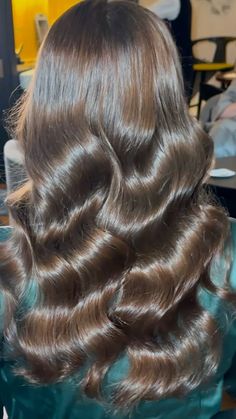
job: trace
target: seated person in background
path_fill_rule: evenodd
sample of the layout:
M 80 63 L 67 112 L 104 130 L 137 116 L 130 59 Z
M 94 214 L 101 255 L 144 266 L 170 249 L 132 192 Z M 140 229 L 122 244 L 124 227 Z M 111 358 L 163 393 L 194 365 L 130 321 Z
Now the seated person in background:
M 93 1 L 80 3 L 65 13 L 52 27 L 41 49 L 33 82 L 17 112 L 14 135 L 22 144 L 28 181 L 7 198 L 13 226 L 9 239 L 0 249 L 0 405 L 5 407 L 10 419 L 181 419 L 209 419 L 220 410 L 223 386 L 232 378 L 233 358 L 236 352 L 236 324 L 232 320 L 236 283 L 236 261 L 235 226 L 230 224 L 223 209 L 213 204 L 204 186 L 214 157 L 212 140 L 205 134 L 197 121 L 190 117 L 183 93 L 183 80 L 177 51 L 167 27 L 155 14 L 129 1 Z M 229 388 L 234 391 L 235 378 Z
M 210 99 L 209 104 L 210 105 L 206 104 L 205 110 L 202 111 L 201 118 L 203 121 L 206 119 L 205 123 L 205 127 L 209 134 L 212 138 L 214 143 L 214 148 L 215 156 L 218 157 L 236 156 L 236 80 L 231 83 L 231 84 L 225 92 L 216 97 Z

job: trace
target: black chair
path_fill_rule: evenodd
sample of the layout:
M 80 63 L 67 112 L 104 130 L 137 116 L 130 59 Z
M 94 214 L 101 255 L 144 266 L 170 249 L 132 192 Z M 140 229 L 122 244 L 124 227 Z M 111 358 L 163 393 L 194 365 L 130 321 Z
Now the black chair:
M 194 62 L 193 66 L 194 72 L 194 83 L 196 86 L 196 79 L 200 73 L 200 82 L 198 86 L 199 94 L 199 100 L 197 106 L 198 108 L 197 115 L 199 118 L 201 106 L 201 101 L 209 99 L 209 91 L 208 85 L 206 83 L 216 72 L 221 71 L 229 71 L 234 68 L 234 64 L 226 62 L 226 57 L 227 47 L 229 43 L 236 41 L 236 37 L 208 37 L 206 38 L 197 39 L 192 41 L 192 50 L 198 44 L 204 42 L 209 42 L 214 43 L 216 47 L 213 58 L 211 62 L 207 62 L 202 60 L 195 56 L 193 51 Z
M 211 63 L 226 63 L 226 53 L 228 44 L 232 42 L 236 41 L 236 37 L 204 37 L 206 38 L 195 39 L 197 40 L 192 40 L 192 47 L 193 47 L 197 44 L 203 42 L 210 42 L 215 44 L 216 48 L 214 54 L 213 61 L 212 59 Z M 204 63 L 204 61 L 203 61 L 193 55 L 196 63 Z
M 220 94 L 225 90 L 216 86 L 205 83 L 203 83 L 201 87 L 201 100 L 207 101 L 207 100 L 216 95 Z

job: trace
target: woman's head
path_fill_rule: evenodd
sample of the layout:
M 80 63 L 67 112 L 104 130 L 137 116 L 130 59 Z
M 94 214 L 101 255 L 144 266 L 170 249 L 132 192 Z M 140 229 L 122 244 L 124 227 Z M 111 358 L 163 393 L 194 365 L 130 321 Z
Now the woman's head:
M 51 29 L 41 49 L 34 79 L 20 109 L 16 132 L 23 145 L 26 167 L 30 179 L 29 188 L 8 201 L 15 222 L 9 271 L 17 281 L 17 286 L 11 281 L 6 295 L 11 295 L 5 337 L 23 361 L 20 372 L 32 381 L 49 382 L 62 379 L 77 372 L 85 364 L 88 368 L 83 380 L 84 391 L 91 397 L 98 397 L 103 379 L 112 363 L 120 356 L 127 356 L 130 367 L 114 396 L 119 407 L 130 406 L 142 399 L 157 399 L 190 391 L 208 377 L 217 366 L 219 351 L 215 324 L 198 302 L 198 291 L 205 287 L 215 291 L 209 275 L 211 261 L 222 245 L 226 234 L 227 222 L 223 212 L 211 205 L 203 189 L 203 183 L 212 161 L 213 144 L 188 114 L 183 94 L 183 84 L 177 52 L 165 24 L 151 13 L 132 2 L 122 1 L 89 1 L 77 5 L 60 18 Z
M 48 169 L 47 160 L 60 158 L 61 150 L 74 145 L 74 131 L 82 130 L 81 136 L 91 131 L 96 135 L 107 138 L 116 151 L 122 163 L 132 158 L 134 153 L 143 152 L 148 153 L 153 143 L 152 138 L 154 133 L 170 132 L 185 129 L 191 129 L 192 122 L 187 114 L 186 106 L 184 102 L 182 77 L 177 52 L 166 25 L 150 12 L 130 2 L 89 1 L 80 4 L 71 9 L 57 21 L 51 29 L 40 53 L 34 80 L 26 101 L 23 126 L 20 135 L 25 145 L 26 163 L 30 174 L 44 176 L 44 164 Z M 41 159 L 36 158 L 32 169 L 31 156 L 36 150 Z M 51 140 L 57 129 L 61 129 L 61 135 Z M 209 148 L 207 158 L 212 152 L 212 145 L 204 144 Z M 183 138 L 184 145 L 193 139 Z M 204 162 L 205 155 L 198 158 Z M 60 141 L 65 132 L 65 141 Z M 103 145 L 101 140 L 97 147 Z M 161 148 L 166 144 L 159 144 Z
M 133 179 L 134 184 L 128 183 L 127 187 L 133 188 L 137 184 L 141 201 L 144 206 L 150 203 L 150 195 L 158 202 L 157 191 L 166 192 L 166 198 L 169 199 L 169 184 L 179 182 L 183 191 L 191 185 L 190 189 L 203 179 L 211 163 L 213 150 L 212 143 L 206 136 L 195 134 L 196 125 L 189 116 L 184 99 L 182 78 L 178 56 L 173 41 L 165 24 L 153 14 L 131 2 L 119 1 L 89 1 L 77 5 L 60 18 L 51 29 L 40 53 L 33 83 L 21 109 L 22 114 L 18 121 L 17 136 L 23 143 L 28 174 L 42 199 L 48 192 L 52 198 L 52 190 L 58 188 L 63 196 L 61 211 L 55 210 L 60 220 L 70 206 L 69 197 L 73 200 L 75 194 L 80 201 L 84 190 L 88 194 L 88 188 L 96 189 L 112 183 L 112 191 L 118 191 L 126 175 Z M 51 215 L 46 206 L 43 218 Z M 55 194 L 55 204 L 57 208 L 59 195 Z M 145 190 L 148 195 L 145 199 Z

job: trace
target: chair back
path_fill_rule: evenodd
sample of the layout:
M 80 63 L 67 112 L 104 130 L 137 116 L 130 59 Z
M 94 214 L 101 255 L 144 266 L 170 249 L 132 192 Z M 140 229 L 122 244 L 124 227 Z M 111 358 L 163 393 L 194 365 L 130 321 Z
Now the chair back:
M 24 166 L 24 158 L 23 153 L 17 140 L 8 140 L 4 147 L 4 156 L 5 170 L 6 178 L 7 192 L 9 193 L 15 190 L 28 179 L 26 173 Z

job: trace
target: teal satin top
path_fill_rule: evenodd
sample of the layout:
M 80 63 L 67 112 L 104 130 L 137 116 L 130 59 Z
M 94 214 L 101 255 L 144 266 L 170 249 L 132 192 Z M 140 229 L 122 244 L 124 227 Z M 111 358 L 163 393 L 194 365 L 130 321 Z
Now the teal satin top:
M 228 328 L 224 338 L 224 346 L 222 358 L 217 374 L 210 386 L 193 392 L 183 399 L 168 399 L 158 402 L 142 402 L 132 415 L 125 417 L 107 412 L 97 401 L 89 400 L 79 394 L 78 390 L 70 380 L 58 384 L 47 386 L 36 386 L 30 385 L 21 378 L 17 377 L 13 374 L 11 364 L 0 358 L 0 412 L 4 405 L 10 419 L 179 419 L 183 417 L 187 419 L 209 419 L 220 410 L 223 387 L 236 396 L 236 320 L 233 320 Z M 219 299 L 205 292 L 202 296 L 202 304 L 217 318 L 221 321 L 225 318 L 224 309 Z M 106 385 L 109 386 L 117 382 L 126 374 L 128 366 L 126 358 L 121 358 L 113 365 L 106 378 Z M 236 224 L 232 223 L 233 257 L 233 264 L 231 272 L 231 283 L 236 291 Z M 224 264 L 223 262 L 213 267 L 214 275 L 219 282 L 223 276 Z M 9 234 L 10 229 L 0 227 L 0 240 L 4 241 Z

